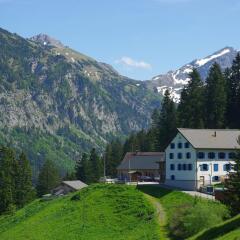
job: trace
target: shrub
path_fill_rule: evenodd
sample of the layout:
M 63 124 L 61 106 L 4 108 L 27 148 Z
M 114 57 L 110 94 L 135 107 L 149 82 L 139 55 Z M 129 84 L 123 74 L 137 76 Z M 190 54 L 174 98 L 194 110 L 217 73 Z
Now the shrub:
M 213 226 L 221 222 L 229 216 L 229 212 L 227 208 L 222 204 L 205 201 L 198 199 L 200 200 L 196 200 L 194 204 L 186 204 L 179 207 L 179 210 L 175 212 L 170 220 L 169 227 L 172 233 L 176 237 L 185 239 L 197 233 L 202 230 Z

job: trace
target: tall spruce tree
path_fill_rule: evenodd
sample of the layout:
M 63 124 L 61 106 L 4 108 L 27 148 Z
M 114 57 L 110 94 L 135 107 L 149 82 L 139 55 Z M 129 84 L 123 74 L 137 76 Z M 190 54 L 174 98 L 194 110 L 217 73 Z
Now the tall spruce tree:
M 18 207 L 22 207 L 33 199 L 35 195 L 35 192 L 32 183 L 32 173 L 30 164 L 24 153 L 21 153 L 18 159 L 15 171 L 15 202 Z
M 170 97 L 170 94 L 168 90 L 167 90 L 164 95 L 163 103 L 161 109 L 159 122 L 158 129 L 158 138 L 159 140 L 158 145 L 156 150 L 159 151 L 164 151 L 166 147 L 169 143 L 176 133 L 176 127 L 177 123 L 176 114 L 176 108 L 174 103 Z
M 227 204 L 230 206 L 233 213 L 234 214 L 239 214 L 240 212 L 240 152 L 238 149 L 234 162 L 235 160 L 235 163 L 233 167 L 234 168 L 234 172 L 229 173 L 229 177 L 226 181 L 225 183 L 226 191 L 225 197 L 226 203 Z M 240 137 L 238 141 L 240 145 Z
M 42 196 L 43 195 L 51 192 L 51 190 L 59 184 L 60 180 L 59 172 L 57 168 L 53 162 L 49 160 L 46 160 L 41 169 L 38 177 L 37 190 L 38 196 Z
M 233 62 L 231 69 L 227 69 L 227 71 L 225 71 L 225 75 L 227 83 L 227 94 L 228 92 L 227 99 L 227 115 L 226 113 L 227 123 L 228 127 L 233 128 L 240 128 L 240 120 L 239 122 L 240 116 L 240 54 L 239 52 Z
M 106 175 L 113 177 L 116 177 L 117 175 L 117 171 L 116 169 L 117 167 L 120 163 L 122 159 L 123 153 L 123 147 L 121 141 L 118 139 L 117 139 L 113 141 L 106 147 L 105 153 L 103 157 L 103 161 L 105 161 L 106 165 Z
M 204 126 L 204 115 L 203 108 L 204 102 L 203 89 L 203 83 L 199 74 L 197 70 L 193 68 L 193 71 L 189 74 L 190 80 L 186 88 L 184 88 L 181 94 L 181 98 L 180 103 L 178 107 L 178 124 L 180 127 L 191 128 L 203 128 Z
M 15 201 L 14 197 L 15 193 L 15 180 L 14 182 L 15 172 L 16 160 L 14 151 L 12 149 L 4 147 L 1 147 L 0 150 L 0 213 L 3 213 L 11 211 L 16 208 L 15 207 Z
M 90 167 L 91 172 L 89 178 L 89 182 L 92 183 L 98 182 L 101 176 L 103 176 L 103 173 L 102 166 L 100 158 L 97 153 L 95 148 L 93 148 L 90 153 L 89 161 Z
M 226 103 L 227 103 L 226 92 L 226 83 L 220 67 L 217 63 L 214 63 L 212 67 L 210 69 L 209 74 L 206 80 L 206 86 L 205 107 L 205 124 L 206 128 L 217 128 L 215 129 L 223 128 L 225 125 Z
M 80 161 L 77 163 L 76 168 L 76 177 L 77 179 L 82 181 L 86 183 L 89 183 L 89 178 L 91 175 L 91 171 L 89 162 L 89 158 L 87 154 L 85 153 L 83 153 Z

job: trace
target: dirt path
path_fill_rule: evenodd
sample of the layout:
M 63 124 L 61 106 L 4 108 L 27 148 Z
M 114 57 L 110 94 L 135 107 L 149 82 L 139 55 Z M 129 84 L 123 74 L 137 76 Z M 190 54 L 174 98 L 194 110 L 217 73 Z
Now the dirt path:
M 167 236 L 166 224 L 167 224 L 166 214 L 162 206 L 159 201 L 155 198 L 147 194 L 144 194 L 146 197 L 152 204 L 155 208 L 156 210 L 157 218 L 161 231 L 163 239 L 164 239 L 168 240 L 169 238 Z

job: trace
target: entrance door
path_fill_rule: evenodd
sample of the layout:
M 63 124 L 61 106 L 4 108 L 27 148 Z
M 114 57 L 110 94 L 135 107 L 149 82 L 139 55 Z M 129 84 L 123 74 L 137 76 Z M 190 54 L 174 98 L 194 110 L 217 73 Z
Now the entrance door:
M 205 180 L 204 176 L 200 176 L 200 182 L 199 180 L 200 186 L 200 187 L 204 186 L 205 182 Z

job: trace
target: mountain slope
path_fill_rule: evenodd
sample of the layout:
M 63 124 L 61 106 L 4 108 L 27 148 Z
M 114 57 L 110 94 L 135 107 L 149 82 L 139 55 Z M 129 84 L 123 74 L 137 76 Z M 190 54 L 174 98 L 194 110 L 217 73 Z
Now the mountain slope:
M 0 217 L 0 240 L 23 240 L 27 239 L 36 240 L 50 240 L 54 239 L 63 240 L 87 240 L 95 240 L 99 239 L 110 240 L 112 239 L 119 240 L 127 239 L 132 240 L 143 239 L 160 240 L 159 228 L 153 208 L 142 193 L 132 187 L 121 185 L 94 185 L 87 188 L 83 189 L 78 193 L 65 197 L 59 198 L 49 201 L 45 201 L 37 200 L 20 210 L 15 215 L 4 217 Z
M 0 42 L 1 46 L 0 59 L 0 143 L 8 143 L 27 152 L 30 158 L 36 167 L 36 173 L 44 158 L 51 158 L 63 169 L 71 169 L 75 161 L 83 151 L 87 151 L 91 147 L 101 148 L 114 136 L 126 136 L 132 131 L 136 131 L 148 126 L 152 110 L 160 104 L 161 96 L 148 89 L 144 83 L 121 76 L 110 66 L 79 53 L 65 46 L 60 42 L 45 35 L 39 35 L 30 39 L 24 39 L 19 36 L 0 29 Z
M 179 102 L 180 98 L 180 93 L 184 86 L 188 83 L 189 79 L 188 73 L 189 74 L 193 68 L 196 68 L 199 72 L 203 80 L 205 80 L 208 74 L 208 72 L 213 63 L 216 62 L 220 65 L 223 70 L 232 65 L 232 61 L 236 56 L 238 51 L 230 47 L 226 47 L 202 59 L 198 59 L 193 61 L 174 71 L 170 71 L 166 74 L 156 76 L 151 79 L 147 84 L 156 91 L 164 95 L 165 89 L 169 89 L 172 97 L 175 102 Z

